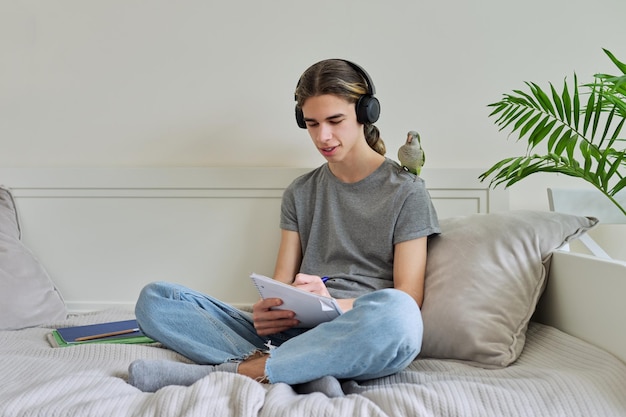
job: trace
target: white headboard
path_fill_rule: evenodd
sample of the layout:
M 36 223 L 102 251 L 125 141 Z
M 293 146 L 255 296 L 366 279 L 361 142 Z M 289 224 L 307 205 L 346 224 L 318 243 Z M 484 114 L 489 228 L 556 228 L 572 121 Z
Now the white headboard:
M 141 288 L 153 280 L 167 280 L 181 283 L 234 304 L 255 302 L 257 295 L 248 278 L 251 271 L 272 275 L 279 236 L 279 208 L 283 189 L 297 176 L 310 169 L 290 168 L 0 168 L 0 183 L 12 189 L 20 215 L 24 240 L 46 267 L 71 311 L 83 311 L 123 305 L 133 305 Z M 429 169 L 423 173 L 440 218 L 476 213 L 485 213 L 509 209 L 505 190 L 492 190 L 476 179 L 482 170 L 462 169 Z

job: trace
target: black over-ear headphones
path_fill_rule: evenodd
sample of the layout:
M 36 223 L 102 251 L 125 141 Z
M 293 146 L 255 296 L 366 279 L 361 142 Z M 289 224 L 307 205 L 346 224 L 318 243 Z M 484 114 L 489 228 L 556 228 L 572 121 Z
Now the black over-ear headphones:
M 361 96 L 355 104 L 355 109 L 358 122 L 362 124 L 373 124 L 378 120 L 380 113 L 380 104 L 377 98 L 375 96 L 375 87 L 367 72 L 360 66 L 352 62 L 346 60 L 342 60 L 350 66 L 365 79 L 367 86 L 367 93 Z M 301 107 L 296 104 L 295 111 L 296 120 L 299 127 L 304 129 L 307 127 Z M 299 79 L 296 90 L 300 83 Z M 297 102 L 297 96 L 295 98 Z

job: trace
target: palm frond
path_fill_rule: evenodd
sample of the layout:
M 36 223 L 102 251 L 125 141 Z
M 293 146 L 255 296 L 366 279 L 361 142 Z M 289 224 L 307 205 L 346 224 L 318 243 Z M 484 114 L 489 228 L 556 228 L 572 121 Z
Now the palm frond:
M 499 101 L 488 105 L 492 110 L 489 117 L 496 117 L 495 123 L 499 130 L 510 130 L 509 135 L 517 133 L 517 141 L 526 139 L 529 154 L 505 159 L 495 164 L 479 177 L 482 182 L 492 175 L 490 186 L 495 187 L 502 184 L 507 188 L 532 174 L 540 172 L 553 172 L 583 179 L 597 188 L 613 201 L 626 216 L 626 209 L 618 204 L 612 196 L 626 188 L 626 161 L 624 145 L 626 138 L 620 136 L 626 120 L 626 65 L 615 58 L 608 50 L 604 51 L 624 75 L 595 74 L 593 83 L 579 86 L 576 73 L 572 85 L 565 79 L 560 93 L 552 83 L 546 91 L 536 83 L 526 82 L 526 90 L 514 90 Z M 546 155 L 534 153 L 541 145 L 545 146 Z

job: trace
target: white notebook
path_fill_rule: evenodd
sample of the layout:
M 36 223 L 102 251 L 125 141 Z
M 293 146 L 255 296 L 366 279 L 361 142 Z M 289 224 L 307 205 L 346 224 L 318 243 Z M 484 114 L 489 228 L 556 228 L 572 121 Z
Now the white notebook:
M 335 299 L 304 291 L 292 286 L 262 275 L 252 273 L 250 277 L 257 289 L 263 299 L 270 298 L 280 298 L 284 303 L 275 309 L 291 310 L 296 313 L 295 318 L 301 322 L 295 327 L 309 328 L 314 327 L 321 323 L 332 320 L 342 314 L 342 311 Z

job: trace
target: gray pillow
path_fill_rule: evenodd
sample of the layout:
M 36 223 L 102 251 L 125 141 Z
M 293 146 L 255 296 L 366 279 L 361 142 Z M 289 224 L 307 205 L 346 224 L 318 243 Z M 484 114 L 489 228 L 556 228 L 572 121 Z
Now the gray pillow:
M 440 223 L 442 234 L 431 239 L 429 243 L 425 284 L 425 294 L 422 311 L 424 326 L 423 348 L 420 356 L 461 360 L 475 365 L 494 368 L 507 366 L 517 359 L 523 348 L 528 324 L 544 287 L 552 252 L 568 241 L 582 234 L 597 224 L 597 219 L 558 213 L 522 210 L 442 219 Z
M 66 307 L 61 296 L 52 283 L 46 271 L 30 251 L 21 241 L 21 232 L 17 212 L 12 195 L 8 189 L 0 187 L 0 330 L 12 330 L 35 326 L 66 318 L 67 314 Z

